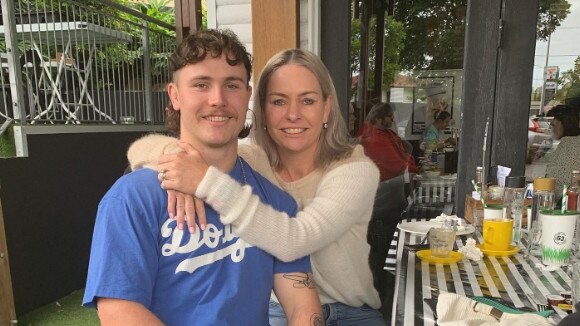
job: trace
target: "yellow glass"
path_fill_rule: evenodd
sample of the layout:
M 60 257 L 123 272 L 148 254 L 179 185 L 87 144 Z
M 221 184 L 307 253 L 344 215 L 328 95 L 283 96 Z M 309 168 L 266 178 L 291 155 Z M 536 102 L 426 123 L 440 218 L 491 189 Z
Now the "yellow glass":
M 513 220 L 509 219 L 491 219 L 483 221 L 483 237 L 485 249 L 489 250 L 498 251 L 504 251 L 509 249 L 512 239 Z

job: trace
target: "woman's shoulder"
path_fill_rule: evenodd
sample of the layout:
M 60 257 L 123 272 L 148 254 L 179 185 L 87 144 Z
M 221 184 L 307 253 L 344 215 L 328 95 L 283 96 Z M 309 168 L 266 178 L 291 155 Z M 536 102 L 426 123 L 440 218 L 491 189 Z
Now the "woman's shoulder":
M 372 160 L 364 153 L 364 149 L 362 145 L 356 145 L 349 156 L 345 158 L 336 161 L 329 165 L 329 167 L 325 170 L 331 171 L 336 169 L 340 167 L 343 167 L 355 164 L 369 165 L 369 168 L 373 168 L 376 169 L 376 166 Z

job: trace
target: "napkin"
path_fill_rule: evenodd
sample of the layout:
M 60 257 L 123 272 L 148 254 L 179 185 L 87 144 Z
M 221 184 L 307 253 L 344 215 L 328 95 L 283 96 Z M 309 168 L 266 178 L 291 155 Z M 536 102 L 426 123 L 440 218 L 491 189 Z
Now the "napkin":
M 494 326 L 498 325 L 513 326 L 521 326 L 525 325 L 534 326 L 546 326 L 551 325 L 545 317 L 530 313 L 519 313 L 517 314 L 505 312 L 484 303 L 479 302 L 457 294 L 452 293 L 442 292 L 438 298 L 436 312 L 438 317 L 437 324 L 441 326 Z
M 447 226 L 453 226 L 455 229 L 457 231 L 465 229 L 465 221 L 457 216 L 458 215 L 448 215 L 444 213 L 440 213 L 442 214 L 432 219 L 432 221 L 441 222 L 445 224 Z
M 465 246 L 464 246 L 458 250 L 461 253 L 467 258 L 471 260 L 478 261 L 482 259 L 483 258 L 483 254 L 481 250 L 480 249 L 476 247 L 476 241 L 472 238 L 468 238 L 466 242 Z

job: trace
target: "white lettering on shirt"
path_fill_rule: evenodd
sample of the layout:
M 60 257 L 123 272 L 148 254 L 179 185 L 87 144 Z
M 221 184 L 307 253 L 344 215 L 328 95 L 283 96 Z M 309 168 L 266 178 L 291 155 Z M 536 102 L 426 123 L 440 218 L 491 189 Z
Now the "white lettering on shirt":
M 164 244 L 161 249 L 163 256 L 171 256 L 177 253 L 182 254 L 193 252 L 203 246 L 213 249 L 217 247 L 220 242 L 223 243 L 234 242 L 228 246 L 199 256 L 185 259 L 177 266 L 175 273 L 183 271 L 191 273 L 199 268 L 230 256 L 233 262 L 237 263 L 243 260 L 246 248 L 253 247 L 233 233 L 231 225 L 225 225 L 223 230 L 218 229 L 215 225 L 208 223 L 202 236 L 199 226 L 190 237 L 189 241 L 182 246 L 180 245 L 183 239 L 184 231 L 177 228 L 176 225 L 168 226 L 174 221 L 169 219 L 161 226 L 161 235 L 165 238 L 171 238 L 169 243 Z

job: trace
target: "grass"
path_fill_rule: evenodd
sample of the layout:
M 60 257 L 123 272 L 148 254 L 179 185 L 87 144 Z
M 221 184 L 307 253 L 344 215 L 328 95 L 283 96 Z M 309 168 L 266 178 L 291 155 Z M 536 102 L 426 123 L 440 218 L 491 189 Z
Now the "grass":
M 98 317 L 95 309 L 89 309 L 81 306 L 84 289 L 81 289 L 53 303 L 46 305 L 18 318 L 18 326 L 25 326 L 96 326 L 100 325 Z
M 1 135 L 0 136 L 0 157 L 12 157 L 16 156 L 16 149 L 14 141 L 14 136 L 13 129 L 14 128 L 10 127 Z

